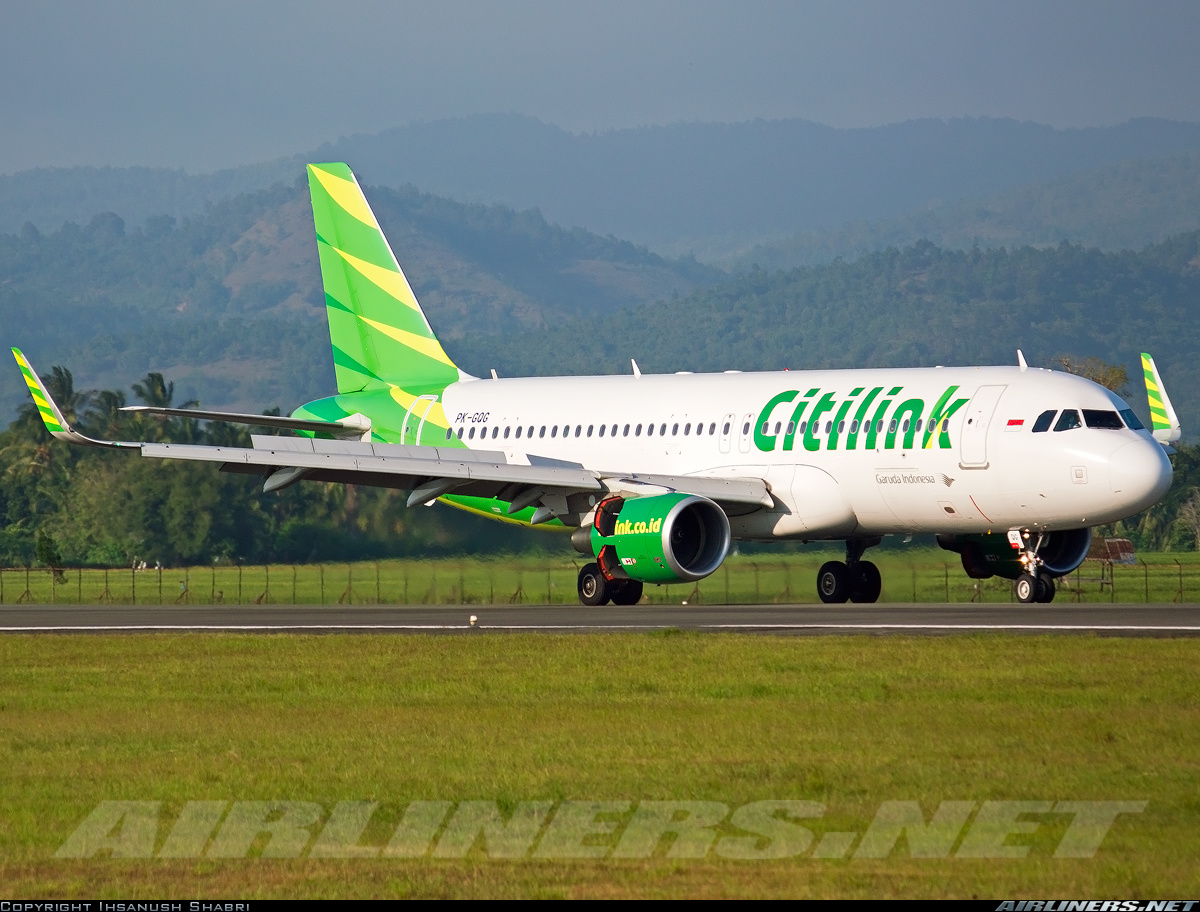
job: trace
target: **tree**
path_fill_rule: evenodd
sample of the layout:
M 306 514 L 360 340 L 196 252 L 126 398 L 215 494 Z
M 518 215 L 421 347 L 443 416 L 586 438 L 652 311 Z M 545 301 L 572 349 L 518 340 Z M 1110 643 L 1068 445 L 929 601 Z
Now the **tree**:
M 1127 369 L 1121 365 L 1109 363 L 1095 356 L 1078 359 L 1069 355 L 1062 355 L 1054 360 L 1066 372 L 1086 378 L 1118 394 L 1127 387 L 1129 381 Z

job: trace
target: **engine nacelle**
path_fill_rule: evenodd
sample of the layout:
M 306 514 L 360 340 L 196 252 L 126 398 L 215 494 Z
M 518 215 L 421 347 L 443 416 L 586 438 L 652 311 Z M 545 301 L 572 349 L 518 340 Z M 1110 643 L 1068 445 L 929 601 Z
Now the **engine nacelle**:
M 636 498 L 610 497 L 598 506 L 587 544 L 608 578 L 630 578 L 644 582 L 661 583 L 699 580 L 713 573 L 725 559 L 731 544 L 730 526 L 724 511 L 713 502 L 701 496 L 674 493 Z M 575 534 L 583 545 L 581 530 Z
M 1014 580 L 1027 569 L 1021 559 L 1022 549 L 1010 543 L 1006 534 L 987 533 L 985 534 L 939 535 L 936 540 L 942 548 L 960 554 L 964 570 L 972 579 L 984 579 L 996 576 Z M 1085 560 L 1090 548 L 1092 531 L 1089 527 L 1045 533 L 1037 553 L 1046 572 L 1055 577 L 1063 576 L 1075 570 Z

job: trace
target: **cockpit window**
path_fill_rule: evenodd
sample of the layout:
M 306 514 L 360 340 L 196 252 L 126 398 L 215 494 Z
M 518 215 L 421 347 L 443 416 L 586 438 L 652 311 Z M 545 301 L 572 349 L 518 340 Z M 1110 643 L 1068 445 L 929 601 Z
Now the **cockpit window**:
M 1083 414 L 1085 422 L 1088 428 L 1099 429 L 1122 429 L 1123 425 L 1116 411 L 1084 409 Z
M 1054 418 L 1057 413 L 1057 410 L 1049 410 L 1040 414 L 1033 425 L 1032 431 L 1035 433 L 1043 433 L 1049 431 Z
M 1068 409 L 1063 411 L 1054 427 L 1055 432 L 1078 428 L 1082 426 L 1078 411 L 1072 409 Z
M 1133 430 L 1144 430 L 1145 428 L 1136 415 L 1131 409 L 1122 409 L 1119 414 L 1129 428 Z

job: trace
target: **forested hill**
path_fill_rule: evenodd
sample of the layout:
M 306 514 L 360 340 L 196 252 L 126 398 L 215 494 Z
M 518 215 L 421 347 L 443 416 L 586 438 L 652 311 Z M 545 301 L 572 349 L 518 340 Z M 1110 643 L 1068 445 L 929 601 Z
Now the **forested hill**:
M 519 209 L 538 207 L 551 221 L 630 239 L 669 253 L 693 250 L 704 261 L 797 232 L 836 228 L 848 222 L 898 218 L 941 202 L 978 198 L 1127 161 L 1200 151 L 1200 125 L 1144 118 L 1109 127 L 1059 130 L 1043 125 L 991 118 L 924 119 L 861 129 L 838 129 L 797 119 L 707 124 L 689 123 L 576 135 L 529 117 L 493 114 L 414 124 L 373 135 L 353 136 L 286 159 L 204 175 L 145 168 L 44 169 L 0 176 L 0 231 L 17 231 L 26 220 L 49 232 L 68 220 L 85 223 L 98 211 L 115 211 L 133 228 L 155 214 L 192 215 L 231 195 L 293 180 L 307 161 L 347 161 L 365 183 L 395 187 L 411 183 L 433 193 L 463 200 L 498 202 Z
M 890 246 L 904 247 L 924 238 L 942 247 L 1053 245 L 1063 241 L 1110 250 L 1136 249 L 1200 227 L 1200 152 L 1162 158 L 1132 160 L 983 197 L 938 203 L 895 219 L 850 222 L 831 228 L 801 232 L 781 241 L 755 245 L 749 252 L 720 261 L 735 271 L 756 265 L 769 270 L 829 262 L 840 256 L 849 259 Z
M 5 344 L 24 348 L 37 365 L 69 364 L 81 387 L 120 387 L 149 370 L 164 371 L 178 381 L 183 399 L 200 398 L 207 406 L 258 409 L 276 404 L 288 409 L 332 390 L 333 376 L 307 184 L 298 183 L 230 198 L 181 223 L 162 215 L 131 231 L 111 212 L 45 235 L 30 226 L 17 235 L 0 236 L 0 318 Z M 541 328 L 566 317 L 600 317 L 712 283 L 722 274 L 693 260 L 668 261 L 626 242 L 549 224 L 537 212 L 452 202 L 409 188 L 367 188 L 368 197 L 415 290 L 442 336 L 451 341 L 469 328 L 476 336 Z M 0 370 L 0 419 L 8 419 L 26 396 L 18 373 Z
M 645 372 L 993 364 L 1014 364 L 1019 347 L 1032 365 L 1050 366 L 1058 356 L 1093 357 L 1127 366 L 1130 377 L 1140 378 L 1139 351 L 1153 352 L 1183 421 L 1186 440 L 1195 440 L 1200 429 L 1200 368 L 1195 357 L 1200 348 L 1200 232 L 1190 232 L 1138 252 L 1108 253 L 1067 244 L 1046 248 L 946 250 L 926 242 L 820 266 L 771 273 L 758 269 L 686 297 L 615 315 L 599 334 L 580 321 L 512 339 L 493 359 L 504 373 L 516 375 L 602 365 L 615 372 L 628 370 L 630 356 Z M 1128 396 L 1144 419 L 1148 418 L 1144 391 L 1136 384 Z M 544 359 L 547 350 L 558 354 L 554 363 Z M 467 352 L 480 343 L 467 338 Z

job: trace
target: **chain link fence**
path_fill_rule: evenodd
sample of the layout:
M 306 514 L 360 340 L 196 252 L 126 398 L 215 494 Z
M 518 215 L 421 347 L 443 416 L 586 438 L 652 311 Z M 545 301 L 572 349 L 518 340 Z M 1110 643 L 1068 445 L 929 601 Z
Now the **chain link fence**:
M 176 568 L 0 568 L 0 605 L 38 604 L 189 605 L 331 605 L 344 604 L 427 605 L 576 604 L 576 577 L 583 561 L 525 557 L 506 560 L 385 561 L 374 563 L 299 565 L 230 565 Z M 716 573 L 699 582 L 645 587 L 644 602 L 654 604 L 751 604 L 819 602 L 814 583 L 819 564 L 838 555 L 805 555 L 783 559 L 761 559 L 733 555 Z M 1186 602 L 1200 600 L 1200 564 L 1193 555 L 1157 555 L 1128 564 L 1092 559 L 1057 583 L 1056 602 Z M 969 580 L 956 561 L 886 556 L 877 559 L 883 578 L 882 602 L 956 603 L 1016 601 L 1010 580 Z

